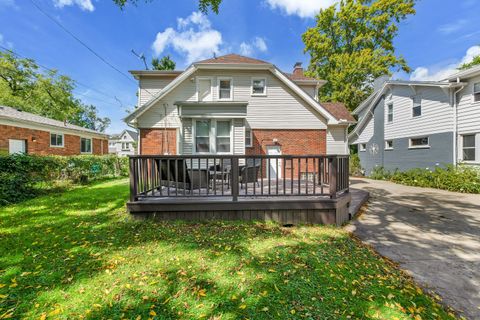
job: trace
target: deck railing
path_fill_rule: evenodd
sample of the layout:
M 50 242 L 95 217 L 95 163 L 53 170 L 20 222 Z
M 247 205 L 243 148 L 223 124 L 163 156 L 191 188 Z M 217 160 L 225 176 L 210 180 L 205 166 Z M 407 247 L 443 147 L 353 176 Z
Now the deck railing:
M 349 157 L 345 156 L 306 155 L 302 156 L 292 155 L 157 155 L 141 155 L 139 156 L 130 156 L 130 202 L 149 199 L 208 197 L 216 197 L 229 198 L 233 201 L 238 201 L 239 197 L 250 198 L 300 196 L 327 196 L 334 199 L 341 193 L 349 191 Z

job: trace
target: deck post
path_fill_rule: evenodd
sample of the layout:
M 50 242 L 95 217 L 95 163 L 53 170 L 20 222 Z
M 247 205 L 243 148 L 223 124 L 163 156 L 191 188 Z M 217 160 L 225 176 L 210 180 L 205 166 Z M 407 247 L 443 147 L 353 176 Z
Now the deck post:
M 337 194 L 337 166 L 338 160 L 337 162 L 337 157 L 330 157 L 328 158 L 329 168 L 329 188 L 330 198 L 335 199 Z
M 239 161 L 238 157 L 233 157 L 231 160 L 232 165 L 231 172 L 231 183 L 232 197 L 234 202 L 238 202 L 239 188 Z
M 137 172 L 135 169 L 135 163 L 136 159 L 131 157 L 129 157 L 129 166 L 130 176 L 129 174 L 130 180 L 130 201 L 132 202 L 136 201 L 137 189 L 136 183 L 137 179 Z

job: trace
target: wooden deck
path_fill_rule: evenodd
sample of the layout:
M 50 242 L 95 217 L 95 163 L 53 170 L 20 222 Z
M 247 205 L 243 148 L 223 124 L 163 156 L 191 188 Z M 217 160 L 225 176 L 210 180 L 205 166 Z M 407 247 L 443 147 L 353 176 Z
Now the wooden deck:
M 233 220 L 257 220 L 266 221 L 271 220 L 286 224 L 311 223 L 334 224 L 340 225 L 348 219 L 348 205 L 351 199 L 348 189 L 348 157 L 326 156 L 255 156 L 251 167 L 247 165 L 242 168 L 239 164 L 242 157 L 244 163 L 248 163 L 252 156 L 222 156 L 222 162 L 228 160 L 233 166 L 226 171 L 218 177 L 216 167 L 214 173 L 209 169 L 184 165 L 194 160 L 215 163 L 220 156 L 130 156 L 131 182 L 131 199 L 127 205 L 128 210 L 137 218 L 153 218 L 163 220 L 179 219 L 184 220 L 208 220 L 212 219 Z M 283 171 L 283 175 L 291 178 L 281 179 L 277 175 L 272 178 L 266 178 L 264 172 L 273 161 L 277 166 L 276 173 Z M 278 167 L 278 163 L 287 163 L 290 161 L 290 170 Z

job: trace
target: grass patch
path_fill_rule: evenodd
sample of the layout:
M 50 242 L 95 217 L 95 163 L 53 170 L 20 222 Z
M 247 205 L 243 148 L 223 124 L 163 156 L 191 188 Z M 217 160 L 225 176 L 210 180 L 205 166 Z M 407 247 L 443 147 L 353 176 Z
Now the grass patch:
M 39 319 L 259 319 L 346 319 L 350 318 L 405 319 L 447 319 L 455 317 L 441 307 L 435 299 L 427 295 L 399 270 L 353 239 L 345 231 L 331 227 L 302 227 L 286 229 L 273 224 L 223 222 L 193 223 L 170 222 L 166 223 L 140 222 L 131 220 L 125 212 L 125 205 L 128 195 L 127 179 L 99 183 L 59 194 L 41 197 L 19 204 L 0 208 L 0 317 Z

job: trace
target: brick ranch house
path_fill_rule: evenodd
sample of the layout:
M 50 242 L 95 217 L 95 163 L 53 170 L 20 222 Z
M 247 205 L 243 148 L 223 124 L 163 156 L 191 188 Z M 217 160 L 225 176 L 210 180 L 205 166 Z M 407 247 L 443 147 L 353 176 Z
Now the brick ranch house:
M 166 71 L 146 70 L 129 72 L 139 81 L 138 96 L 138 108 L 125 119 L 128 125 L 139 129 L 139 155 L 179 155 L 212 154 L 253 155 L 263 154 L 308 155 L 348 154 L 347 128 L 355 121 L 343 104 L 319 102 L 317 94 L 319 88 L 327 82 L 306 77 L 300 63 L 295 64 L 293 73 L 284 73 L 271 63 L 234 54 L 230 54 L 194 63 L 184 71 Z
M 101 155 L 108 154 L 108 135 L 78 126 L 44 117 L 5 106 L 0 106 L 0 153 L 21 153 L 41 155 L 60 155 L 64 156 L 73 155 L 88 154 Z

